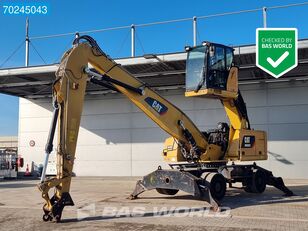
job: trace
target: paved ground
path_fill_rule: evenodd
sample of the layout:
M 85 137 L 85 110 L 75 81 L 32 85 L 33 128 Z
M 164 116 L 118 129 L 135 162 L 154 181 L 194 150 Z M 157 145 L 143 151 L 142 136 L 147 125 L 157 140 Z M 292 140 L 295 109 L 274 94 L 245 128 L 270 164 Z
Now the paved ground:
M 208 204 L 204 202 L 195 200 L 190 196 L 180 193 L 173 197 L 160 195 L 154 191 L 143 193 L 140 199 L 131 201 L 126 199 L 133 189 L 137 178 L 84 178 L 78 177 L 73 179 L 71 194 L 75 203 L 75 207 L 66 207 L 63 213 L 62 223 L 46 223 L 42 221 L 42 207 L 43 201 L 40 197 L 40 193 L 36 188 L 37 181 L 30 180 L 22 181 L 0 181 L 0 230 L 104 230 L 213 230 L 308 230 L 308 180 L 286 180 L 286 184 L 298 195 L 290 198 L 282 197 L 280 192 L 273 188 L 268 187 L 265 193 L 260 195 L 249 194 L 237 189 L 229 189 L 226 196 L 222 202 L 223 206 L 232 208 L 219 213 L 209 212 L 207 208 Z

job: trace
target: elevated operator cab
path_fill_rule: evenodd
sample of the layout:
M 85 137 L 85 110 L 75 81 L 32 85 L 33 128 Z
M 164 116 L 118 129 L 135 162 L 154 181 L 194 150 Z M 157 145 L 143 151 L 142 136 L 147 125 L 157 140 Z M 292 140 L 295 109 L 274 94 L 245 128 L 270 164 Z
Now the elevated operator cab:
M 185 96 L 189 97 L 192 96 L 200 96 L 215 97 L 236 98 L 238 93 L 238 72 L 237 67 L 234 67 L 233 60 L 233 48 L 218 44 L 206 42 L 203 42 L 201 46 L 191 47 L 187 47 L 185 48 L 188 53 L 186 64 L 186 89 Z

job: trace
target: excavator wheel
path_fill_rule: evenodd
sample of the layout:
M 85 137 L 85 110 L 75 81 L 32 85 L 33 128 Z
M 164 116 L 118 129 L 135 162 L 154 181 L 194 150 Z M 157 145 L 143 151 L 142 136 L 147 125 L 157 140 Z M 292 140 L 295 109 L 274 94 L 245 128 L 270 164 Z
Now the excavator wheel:
M 51 218 L 53 217 L 48 214 L 44 214 L 42 218 L 43 220 L 43 221 L 47 222 L 48 221 L 52 221 L 53 218 Z
M 258 169 L 253 173 L 252 179 L 252 183 L 251 188 L 253 193 L 263 193 L 265 191 L 266 187 L 266 175 L 262 170 Z
M 161 194 L 168 195 L 174 195 L 180 190 L 172 189 L 160 188 L 156 188 L 156 191 Z
M 226 190 L 226 181 L 223 175 L 219 173 L 210 172 L 205 175 L 204 179 L 210 183 L 210 190 L 211 194 L 215 200 L 220 201 L 225 196 Z
M 50 215 L 50 211 L 46 209 L 47 204 L 44 204 L 43 209 L 44 213 L 43 218 L 42 216 L 43 221 L 47 222 L 48 221 L 52 221 L 53 219 L 54 218 Z
M 266 175 L 263 170 L 258 169 L 254 172 L 253 172 L 251 180 L 246 183 L 246 185 L 244 185 L 244 191 L 250 193 L 259 193 L 259 194 L 264 192 L 266 188 Z

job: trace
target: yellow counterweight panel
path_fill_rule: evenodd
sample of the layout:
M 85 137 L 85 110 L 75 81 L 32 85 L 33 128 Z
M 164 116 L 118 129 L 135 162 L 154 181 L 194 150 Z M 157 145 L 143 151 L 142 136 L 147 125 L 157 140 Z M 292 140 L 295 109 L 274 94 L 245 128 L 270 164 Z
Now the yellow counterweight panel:
M 262 131 L 252 130 L 243 129 L 241 130 L 240 131 L 240 141 L 239 145 L 240 149 L 240 160 L 243 161 L 268 160 L 267 149 L 267 139 L 266 132 Z

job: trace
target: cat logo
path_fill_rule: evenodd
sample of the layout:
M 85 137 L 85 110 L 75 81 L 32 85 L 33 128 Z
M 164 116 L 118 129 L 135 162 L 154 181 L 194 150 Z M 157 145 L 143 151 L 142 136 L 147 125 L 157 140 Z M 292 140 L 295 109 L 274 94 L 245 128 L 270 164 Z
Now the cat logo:
M 244 136 L 242 142 L 242 148 L 249 148 L 253 147 L 253 145 L 255 141 L 255 136 Z
M 162 107 L 158 102 L 154 100 L 152 104 L 152 108 L 154 108 L 160 115 L 162 108 Z
M 166 113 L 168 109 L 165 105 L 160 102 L 156 100 L 151 97 L 147 97 L 145 100 L 145 102 L 148 102 L 146 103 L 152 107 L 150 108 L 153 108 L 158 114 L 162 115 Z

